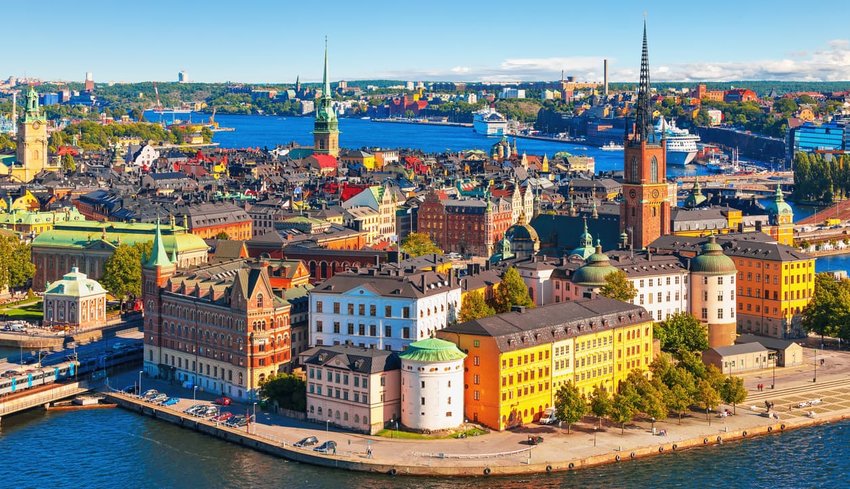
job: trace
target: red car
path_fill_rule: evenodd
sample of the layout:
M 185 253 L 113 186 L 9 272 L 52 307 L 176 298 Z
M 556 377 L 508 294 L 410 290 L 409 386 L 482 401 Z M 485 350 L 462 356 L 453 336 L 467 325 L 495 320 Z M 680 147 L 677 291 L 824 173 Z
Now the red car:
M 224 406 L 228 406 L 232 403 L 232 399 L 228 397 L 224 396 L 219 398 L 215 399 L 214 403 L 220 405 Z

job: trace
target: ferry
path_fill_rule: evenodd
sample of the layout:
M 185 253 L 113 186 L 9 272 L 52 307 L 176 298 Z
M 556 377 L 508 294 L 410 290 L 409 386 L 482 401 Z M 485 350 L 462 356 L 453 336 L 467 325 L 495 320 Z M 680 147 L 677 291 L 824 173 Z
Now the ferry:
M 623 145 L 614 143 L 613 141 L 608 141 L 610 142 L 604 145 L 599 148 L 603 151 L 621 151 L 624 149 Z
M 690 164 L 694 159 L 698 151 L 697 144 L 700 140 L 700 136 L 690 134 L 688 130 L 677 128 L 674 121 L 667 122 L 663 116 L 659 118 L 655 128 L 656 135 L 666 139 L 667 149 L 667 163 L 671 166 L 684 166 Z
M 474 113 L 473 124 L 473 132 L 487 136 L 504 136 L 507 132 L 508 121 L 506 117 L 492 109 L 485 109 Z

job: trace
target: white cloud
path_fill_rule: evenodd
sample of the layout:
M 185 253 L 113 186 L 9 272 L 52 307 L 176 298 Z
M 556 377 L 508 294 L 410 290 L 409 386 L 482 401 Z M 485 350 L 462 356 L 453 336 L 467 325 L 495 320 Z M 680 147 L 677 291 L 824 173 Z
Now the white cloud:
M 850 80 L 850 39 L 837 39 L 827 43 L 822 49 L 810 52 L 800 51 L 789 53 L 788 58 L 756 60 L 743 62 L 715 62 L 711 61 L 651 66 L 651 73 L 653 81 L 721 81 L 744 80 L 782 80 L 837 81 Z M 560 78 L 561 70 L 578 80 L 602 81 L 602 57 L 550 57 L 546 58 L 509 58 L 494 66 L 456 66 L 450 69 L 395 71 L 382 74 L 389 78 L 441 80 L 490 81 L 552 80 Z M 614 81 L 635 81 L 638 77 L 638 65 L 620 67 L 618 61 L 613 59 L 609 61 L 609 80 Z

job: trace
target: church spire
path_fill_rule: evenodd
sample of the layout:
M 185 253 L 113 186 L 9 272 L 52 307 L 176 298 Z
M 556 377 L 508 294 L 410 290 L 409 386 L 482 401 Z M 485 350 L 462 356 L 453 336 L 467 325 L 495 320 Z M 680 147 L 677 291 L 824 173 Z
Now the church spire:
M 26 107 L 25 120 L 30 121 L 38 119 L 41 119 L 41 114 L 39 102 L 38 95 L 33 85 L 30 85 L 26 98 Z
M 162 240 L 160 220 L 158 216 L 157 218 L 155 232 L 151 255 L 145 264 L 146 267 L 152 268 L 168 266 L 172 264 L 168 257 Z
M 652 123 L 652 114 L 650 98 L 650 77 L 648 55 L 648 47 L 646 21 L 644 19 L 643 39 L 638 93 L 635 122 L 635 141 L 655 142 L 655 133 Z
M 330 84 L 328 76 L 328 48 L 327 35 L 325 38 L 324 62 L 323 81 L 323 92 L 322 96 L 327 99 L 331 98 Z

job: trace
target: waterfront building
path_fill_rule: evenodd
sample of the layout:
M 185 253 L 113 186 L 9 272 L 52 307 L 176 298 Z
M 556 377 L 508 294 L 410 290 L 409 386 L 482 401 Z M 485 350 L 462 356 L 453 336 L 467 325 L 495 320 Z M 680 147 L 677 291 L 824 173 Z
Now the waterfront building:
M 70 272 L 64 275 L 61 279 L 49 284 L 44 294 L 43 306 L 44 327 L 61 327 L 73 329 L 101 326 L 106 325 L 106 290 L 96 281 L 89 278 L 76 267 L 72 267 Z
M 397 353 L 378 349 L 357 347 L 349 345 L 317 346 L 301 353 L 300 363 L 305 366 L 307 375 L 307 419 L 319 423 L 330 423 L 346 429 L 373 435 L 383 429 L 389 422 L 398 422 L 400 409 L 400 361 Z
M 323 80 L 323 87 L 321 96 L 316 102 L 315 119 L 313 135 L 314 135 L 314 144 L 313 153 L 320 155 L 329 155 L 335 158 L 339 155 L 339 137 L 338 120 L 333 105 L 332 94 L 328 77 L 328 57 L 327 40 L 325 46 Z
M 253 262 L 241 259 L 205 264 L 180 271 L 167 255 L 158 222 L 152 252 L 143 265 L 144 343 L 144 370 L 149 376 L 181 382 L 188 386 L 197 386 L 206 391 L 249 402 L 257 399 L 260 384 L 266 379 L 290 367 L 290 304 L 275 294 L 269 278 L 269 263 L 261 260 Z
M 723 248 L 724 254 L 732 259 L 737 270 L 736 285 L 736 315 L 738 332 L 784 339 L 799 338 L 804 336 L 801 324 L 802 312 L 811 300 L 814 292 L 815 259 L 810 255 L 778 242 L 772 237 L 760 232 L 734 233 L 718 236 L 717 241 Z M 707 239 L 676 236 L 663 236 L 652 243 L 650 248 L 654 251 L 677 252 L 685 258 L 696 256 Z
M 568 381 L 577 386 L 582 394 L 589 395 L 597 385 L 612 393 L 632 370 L 645 371 L 653 358 L 652 317 L 641 307 L 602 297 L 593 299 L 567 302 L 510 312 L 451 326 L 437 332 L 438 337 L 454 343 L 465 353 L 465 406 L 466 418 L 499 431 L 538 420 L 546 408 L 553 406 L 555 393 L 560 385 Z
M 305 284 L 287 288 L 283 292 L 283 296 L 291 306 L 290 313 L 291 357 L 294 362 L 300 362 L 300 354 L 309 348 L 309 292 L 314 287 L 309 284 Z
M 723 249 L 717 242 L 715 236 L 710 236 L 708 242 L 702 245 L 700 254 L 690 261 L 691 283 L 691 303 L 690 310 L 707 328 L 710 347 L 730 346 L 735 343 L 736 331 L 735 282 L 737 271 L 734 261 L 723 253 Z
M 42 290 L 47 283 L 59 279 L 70 267 L 77 267 L 89 277 L 96 280 L 102 277 L 104 263 L 119 245 L 152 242 L 159 227 L 152 223 L 134 223 L 76 221 L 72 222 L 54 223 L 53 229 L 42 232 L 32 240 L 32 261 L 37 266 L 32 286 L 36 290 Z M 208 246 L 203 239 L 187 232 L 185 228 L 176 226 L 172 217 L 169 225 L 161 227 L 162 242 L 169 256 L 174 257 L 179 267 L 185 268 L 206 263 L 208 259 Z
M 811 153 L 819 150 L 838 151 L 849 149 L 845 145 L 847 140 L 846 133 L 847 129 L 846 125 L 833 122 L 823 123 L 807 122 L 798 127 L 791 129 L 790 133 L 791 151 L 791 158 L 798 152 L 804 152 Z
M 670 191 L 666 182 L 666 163 L 667 155 L 665 139 L 657 137 L 652 121 L 652 114 L 650 95 L 650 80 L 646 28 L 644 24 L 643 44 L 638 95 L 634 128 L 626 133 L 624 153 L 624 175 L 623 192 L 624 198 L 621 210 L 621 230 L 629 234 L 630 242 L 638 249 L 642 249 L 659 237 L 670 233 L 670 212 L 671 206 Z
M 767 348 L 757 342 L 735 344 L 730 346 L 716 347 L 710 348 L 702 353 L 703 362 L 707 365 L 713 365 L 719 369 L 723 374 L 734 375 L 744 372 L 764 369 L 773 365 L 769 358 L 770 354 Z
M 405 270 L 391 267 L 356 269 L 336 274 L 310 290 L 310 345 L 317 346 L 348 344 L 360 347 L 402 351 L 415 341 L 427 338 L 456 320 L 461 300 L 461 287 L 453 272 L 442 274 L 431 271 Z
M 738 335 L 735 341 L 736 344 L 744 344 L 757 342 L 769 350 L 769 357 L 770 367 L 774 364 L 779 367 L 791 367 L 803 365 L 804 358 L 803 347 L 796 341 L 773 338 L 748 334 Z
M 405 351 L 399 354 L 401 362 L 401 424 L 410 429 L 420 431 L 446 430 L 458 427 L 464 422 L 464 360 L 467 355 L 458 349 L 454 343 L 436 338 L 430 338 L 411 343 Z

